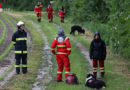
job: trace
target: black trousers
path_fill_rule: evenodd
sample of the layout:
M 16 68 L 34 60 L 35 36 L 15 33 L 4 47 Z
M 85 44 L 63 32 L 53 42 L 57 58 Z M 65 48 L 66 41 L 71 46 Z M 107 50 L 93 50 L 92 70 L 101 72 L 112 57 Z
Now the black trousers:
M 27 73 L 27 54 L 15 54 L 16 64 L 15 65 L 16 69 L 16 73 L 19 74 L 20 72 L 20 66 L 22 60 L 22 71 L 23 73 Z

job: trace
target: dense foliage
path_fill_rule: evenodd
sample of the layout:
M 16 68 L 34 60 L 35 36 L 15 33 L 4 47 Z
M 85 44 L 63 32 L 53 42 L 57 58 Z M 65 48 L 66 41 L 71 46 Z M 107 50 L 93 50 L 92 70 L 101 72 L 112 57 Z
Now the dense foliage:
M 63 5 L 66 9 L 68 13 L 67 17 L 72 17 L 73 15 L 72 21 L 76 22 L 80 22 L 83 26 L 85 26 L 91 30 L 91 31 L 96 32 L 94 31 L 98 31 L 102 34 L 101 35 L 105 41 L 107 45 L 109 45 L 113 51 L 113 52 L 122 54 L 124 57 L 129 58 L 130 58 L 130 1 L 128 0 L 54 0 L 54 6 L 55 10 L 59 10 L 57 9 Z
M 130 58 L 130 1 L 128 0 L 52 0 L 54 1 L 53 6 L 56 12 L 62 6 L 64 6 L 67 12 L 66 17 L 71 18 L 74 23 L 79 23 L 84 26 L 85 26 L 93 32 L 98 31 L 100 32 L 103 39 L 105 40 L 106 44 L 110 46 L 113 51 L 114 52 L 122 54 L 124 57 L 129 58 Z M 4 5 L 4 6 L 13 8 L 17 10 L 33 10 L 33 9 L 35 5 L 38 0 L 24 0 L 24 3 L 23 0 L 7 0 L 7 5 Z M 49 2 L 49 0 L 42 0 L 42 1 L 44 5 L 42 6 L 46 7 Z
M 38 1 L 42 2 L 45 7 L 46 5 L 47 7 L 47 5 L 49 1 L 50 0 L 3 0 L 2 2 L 1 0 L 2 6 L 2 7 L 7 8 L 9 8 L 22 11 L 23 10 L 33 10 Z M 43 3 L 43 2 L 44 2 L 45 3 Z

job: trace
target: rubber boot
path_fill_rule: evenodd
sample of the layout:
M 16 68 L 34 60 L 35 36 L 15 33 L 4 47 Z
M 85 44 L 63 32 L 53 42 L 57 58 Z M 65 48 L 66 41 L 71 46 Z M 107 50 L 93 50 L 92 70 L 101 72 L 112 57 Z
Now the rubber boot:
M 104 78 L 104 73 L 101 73 L 101 78 Z
M 16 67 L 16 75 L 20 74 L 20 67 Z
M 95 73 L 93 74 L 96 79 L 97 77 L 97 73 Z
M 27 73 L 27 67 L 22 67 L 22 71 L 24 75 L 25 74 Z

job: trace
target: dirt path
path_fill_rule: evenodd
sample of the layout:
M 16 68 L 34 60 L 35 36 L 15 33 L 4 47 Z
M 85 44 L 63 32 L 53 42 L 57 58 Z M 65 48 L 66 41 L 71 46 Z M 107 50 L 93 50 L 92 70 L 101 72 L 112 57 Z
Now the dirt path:
M 41 25 L 40 27 L 37 23 L 35 23 L 32 21 L 29 22 L 33 24 L 31 25 L 37 26 L 35 27 L 37 31 L 41 34 L 44 41 L 43 52 L 42 52 L 44 56 L 42 58 L 43 60 L 41 65 L 41 69 L 38 69 L 38 74 L 35 82 L 34 82 L 32 90 L 45 90 L 46 88 L 46 84 L 48 84 L 52 79 L 52 77 L 50 73 L 52 72 L 52 64 L 53 64 L 51 60 L 52 56 L 50 47 L 46 36 L 42 31 L 41 29 Z M 42 84 L 41 86 L 39 85 Z
M 72 40 L 74 44 L 79 48 L 81 53 L 83 54 L 85 59 L 89 62 L 89 65 L 86 66 L 89 68 L 89 73 L 92 73 L 92 62 L 89 57 L 89 52 L 85 47 L 84 45 L 83 45 L 79 42 L 75 40 L 71 37 L 71 42 Z M 55 25 L 57 28 L 62 28 L 60 26 L 54 23 L 51 24 Z
M 6 35 L 4 40 L 0 46 L 0 55 L 3 53 L 11 42 L 11 38 L 13 33 L 13 29 L 12 28 L 8 23 L 9 22 L 5 21 L 1 16 L 0 18 L 6 25 Z
M 14 55 L 15 57 L 14 52 L 14 51 L 12 48 L 9 53 L 0 63 L 0 75 L 1 75 L 6 71 L 12 66 L 13 63 L 14 65 L 15 60 Z M 3 79 L 3 80 L 0 81 L 0 88 L 2 88 L 3 84 L 4 86 L 6 82 L 7 83 L 11 77 L 15 74 L 15 68 L 9 72 Z M 32 40 L 31 36 L 27 30 L 28 38 L 29 45 L 28 48 L 30 51 L 32 47 Z M 16 25 L 13 21 L 9 20 L 13 23 L 13 24 L 16 28 Z M 12 33 L 11 36 L 12 38 Z M 6 22 L 5 24 L 7 24 Z M 10 41 L 11 43 L 11 40 Z
M 0 38 L 1 40 L 1 36 L 3 31 L 3 27 L 1 23 L 0 24 Z

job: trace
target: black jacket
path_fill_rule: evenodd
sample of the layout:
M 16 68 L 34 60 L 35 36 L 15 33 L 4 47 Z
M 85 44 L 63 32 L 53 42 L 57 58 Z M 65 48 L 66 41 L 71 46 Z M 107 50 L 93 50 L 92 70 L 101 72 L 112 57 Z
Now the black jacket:
M 106 56 L 106 46 L 104 42 L 104 41 L 99 38 L 98 40 L 94 39 L 91 43 L 90 48 L 90 59 L 99 60 L 105 60 Z
M 12 41 L 15 47 L 15 51 L 27 51 L 27 42 L 26 44 L 27 40 L 27 34 L 23 29 L 22 33 L 20 30 L 18 30 L 13 34 L 12 39 Z

